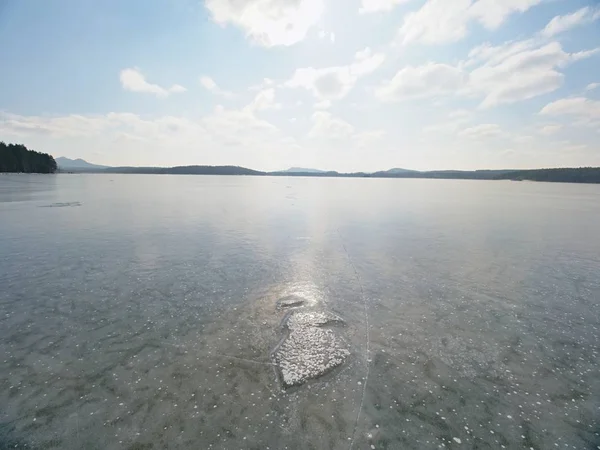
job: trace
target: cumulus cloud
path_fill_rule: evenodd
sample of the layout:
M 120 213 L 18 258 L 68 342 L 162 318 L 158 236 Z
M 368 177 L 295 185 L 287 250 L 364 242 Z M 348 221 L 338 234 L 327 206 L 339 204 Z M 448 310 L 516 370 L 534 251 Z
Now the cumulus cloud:
M 173 85 L 169 88 L 165 88 L 158 85 L 147 82 L 143 74 L 136 68 L 128 68 L 120 71 L 120 80 L 123 88 L 133 92 L 150 93 L 155 95 L 158 97 L 166 97 L 171 94 L 185 92 L 186 90 L 183 86 L 176 84 Z
M 561 70 L 572 63 L 591 56 L 597 53 L 597 49 L 569 54 L 563 50 L 559 42 L 540 44 L 533 40 L 526 40 L 501 45 L 496 47 L 488 46 L 482 51 L 475 52 L 474 59 L 481 62 L 479 66 L 470 73 L 470 91 L 476 94 L 485 95 L 482 106 L 487 107 L 524 100 L 554 91 L 562 85 L 564 76 Z
M 439 44 L 456 42 L 466 36 L 471 22 L 478 23 L 489 29 L 495 29 L 502 25 L 511 14 L 519 12 L 524 12 L 543 1 L 540 0 L 427 0 L 421 8 L 406 15 L 403 23 L 399 30 L 399 37 L 402 43 L 407 44 L 415 42 L 420 42 L 426 44 Z
M 451 93 L 463 87 L 466 80 L 466 75 L 459 69 L 450 65 L 442 64 L 429 63 L 424 65 L 415 67 L 411 66 L 406 67 L 398 71 L 392 79 L 383 83 L 376 89 L 375 94 L 378 99 L 387 102 L 399 101 L 407 99 L 421 98 L 425 97 Z
M 374 53 L 369 47 L 355 53 L 355 60 L 349 67 L 351 74 L 357 77 L 361 77 L 369 74 L 378 69 L 385 60 L 385 55 L 382 53 Z
M 511 103 L 527 99 L 556 90 L 562 84 L 564 76 L 558 69 L 569 63 L 572 59 L 571 55 L 564 52 L 559 43 L 554 42 L 535 48 L 528 48 L 531 43 L 530 41 L 487 48 L 488 57 L 481 65 L 473 70 L 469 76 L 469 90 L 475 95 L 485 95 L 481 107 L 489 107 L 505 103 Z
M 581 25 L 592 22 L 600 18 L 600 10 L 594 10 L 588 6 L 569 14 L 560 16 L 556 16 L 546 25 L 541 34 L 547 37 L 551 37 Z
M 495 124 L 480 124 L 475 126 L 466 128 L 459 132 L 458 135 L 461 137 L 472 139 L 480 139 L 492 137 L 497 137 L 501 135 L 502 131 L 499 125 Z
M 211 77 L 207 76 L 202 76 L 199 80 L 200 84 L 207 90 L 215 95 L 222 96 L 226 98 L 231 98 L 235 95 L 231 92 L 226 90 L 221 89 L 217 84 Z
M 445 119 L 437 123 L 425 126 L 422 130 L 426 133 L 432 133 L 455 134 L 459 129 L 463 128 L 471 121 L 473 114 L 469 111 L 463 109 L 459 109 L 450 112 Z
M 243 30 L 247 36 L 255 42 L 266 47 L 279 46 L 290 46 L 303 40 L 311 28 L 317 24 L 324 11 L 324 0 L 206 0 L 205 6 L 210 11 L 215 22 L 222 25 L 231 24 Z
M 312 138 L 344 138 L 349 136 L 354 133 L 354 127 L 344 120 L 334 117 L 331 113 L 323 111 L 317 111 L 312 114 L 311 120 L 313 124 L 308 136 Z
M 298 141 L 270 122 L 258 117 L 254 108 L 230 109 L 216 107 L 212 113 L 197 119 L 179 116 L 162 116 L 146 117 L 130 113 L 114 112 L 102 115 L 28 116 L 0 113 L 0 135 L 27 141 L 43 138 L 46 151 L 69 148 L 76 152 L 83 142 L 87 142 L 86 149 L 112 148 L 108 164 L 126 165 L 231 164 L 266 170 L 275 170 L 287 165 L 299 164 L 307 154 L 311 158 L 325 158 L 337 167 L 342 155 L 350 155 L 357 164 L 364 159 L 352 151 L 361 151 L 381 140 L 383 132 L 379 130 L 360 131 L 344 120 L 324 111 L 316 111 L 311 118 L 311 125 L 305 136 L 307 140 Z
M 557 100 L 546 105 L 540 112 L 541 115 L 554 116 L 570 116 L 576 119 L 575 125 L 594 126 L 600 126 L 600 101 L 590 99 L 583 97 L 571 97 Z
M 313 140 L 317 140 L 322 142 L 337 143 L 344 146 L 348 149 L 353 147 L 359 149 L 364 149 L 376 143 L 382 139 L 385 133 L 381 130 L 375 130 L 359 131 L 352 125 L 346 121 L 326 111 L 315 111 L 311 117 L 312 126 L 307 136 Z
M 19 136 L 32 135 L 41 135 L 56 138 L 86 136 L 93 136 L 99 134 L 106 128 L 107 124 L 106 120 L 99 120 L 100 116 L 69 115 L 56 117 L 36 116 L 24 116 L 7 113 L 0 113 L 0 131 L 5 134 Z
M 587 50 L 578 52 L 571 54 L 572 59 L 575 61 L 589 58 L 590 57 L 599 53 L 600 53 L 600 48 L 596 48 L 596 49 Z
M 324 30 L 320 30 L 318 35 L 319 37 L 319 39 L 329 39 L 333 44 L 335 41 L 335 33 L 333 32 L 329 32 L 329 33 Z
M 391 11 L 394 7 L 411 0 L 362 0 L 359 10 L 360 13 L 365 13 L 384 12 Z
M 250 91 L 260 91 L 271 87 L 274 86 L 275 82 L 273 79 L 269 78 L 263 78 L 263 80 L 259 83 L 255 85 L 250 86 L 248 89 Z
M 558 124 L 552 124 L 550 125 L 546 125 L 539 129 L 540 134 L 547 135 L 551 135 L 556 133 L 560 131 L 563 127 L 562 125 Z
M 599 86 L 600 88 L 600 83 L 591 83 L 586 86 L 586 90 L 589 91 L 597 89 Z
M 458 110 L 451 111 L 448 115 L 449 118 L 454 119 L 465 119 L 469 118 L 472 114 L 470 111 L 463 109 L 456 109 Z
M 358 79 L 371 73 L 377 69 L 385 60 L 385 55 L 381 53 L 374 53 L 368 48 L 357 53 L 353 62 L 349 65 L 323 68 L 316 68 L 310 67 L 297 69 L 292 77 L 284 83 L 284 87 L 295 88 L 304 88 L 311 92 L 320 101 L 329 101 L 338 100 L 346 96 L 354 86 Z
M 275 102 L 275 91 L 272 87 L 258 92 L 253 100 L 246 108 L 251 111 L 262 111 L 272 109 L 281 109 L 281 104 Z
M 570 54 L 564 51 L 558 42 L 544 43 L 532 39 L 493 46 L 485 43 L 471 50 L 468 60 L 456 67 L 445 64 L 428 63 L 421 66 L 410 66 L 400 69 L 392 79 L 382 83 L 375 91 L 376 97 L 383 101 L 395 101 L 441 95 L 460 95 L 481 98 L 480 107 L 485 108 L 521 101 L 554 91 L 562 85 L 564 77 L 562 71 L 567 65 L 596 54 L 598 49 L 582 51 Z
M 28 116 L 0 113 L 0 133 L 7 136 L 17 136 L 21 138 L 41 136 L 47 139 L 45 144 L 50 148 L 54 142 L 70 143 L 74 146 L 83 139 L 93 145 L 100 143 L 104 146 L 122 144 L 126 145 L 126 155 L 137 155 L 136 160 L 126 160 L 127 164 L 143 165 L 148 164 L 168 165 L 197 163 L 202 164 L 232 164 L 273 169 L 273 152 L 281 153 L 282 146 L 289 150 L 299 150 L 298 143 L 274 125 L 257 117 L 251 109 L 231 110 L 217 107 L 213 113 L 195 120 L 186 117 L 172 116 L 145 117 L 135 114 L 114 112 L 102 115 L 36 116 Z M 151 154 L 158 155 L 159 160 L 149 160 Z M 121 158 L 115 153 L 112 160 Z M 164 151 L 175 148 L 176 152 Z
M 327 109 L 331 108 L 332 104 L 332 102 L 328 100 L 324 100 L 314 104 L 314 108 L 317 109 Z
M 527 11 L 531 8 L 541 3 L 544 0 L 480 0 L 473 2 L 468 13 L 475 20 L 479 22 L 488 29 L 493 30 L 501 26 L 509 16 L 515 13 L 523 13 Z

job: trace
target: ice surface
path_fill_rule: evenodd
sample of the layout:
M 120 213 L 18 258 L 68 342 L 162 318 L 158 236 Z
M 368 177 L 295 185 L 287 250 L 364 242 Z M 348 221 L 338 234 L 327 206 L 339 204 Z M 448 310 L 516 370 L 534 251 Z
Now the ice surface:
M 545 183 L 500 183 L 447 180 L 384 180 L 257 177 L 186 177 L 74 175 L 0 175 L 0 449 L 212 449 L 392 449 L 415 450 L 474 448 L 499 449 L 595 449 L 600 443 L 600 258 L 600 242 L 595 224 L 600 223 L 600 185 Z M 333 345 L 328 334 L 352 354 L 328 374 L 282 391 L 283 375 L 274 358 L 288 356 L 288 346 L 301 355 L 304 336 Z M 339 314 L 345 323 L 313 320 L 307 313 Z M 295 295 L 306 301 L 301 306 L 277 308 L 277 301 Z M 296 324 L 303 330 L 308 316 L 311 331 L 299 335 L 288 328 Z M 45 208 L 37 206 L 80 201 L 82 206 Z M 285 199 L 286 192 L 294 192 L 296 200 Z M 301 337 L 292 345 L 288 334 Z M 318 356 L 314 342 L 308 349 Z

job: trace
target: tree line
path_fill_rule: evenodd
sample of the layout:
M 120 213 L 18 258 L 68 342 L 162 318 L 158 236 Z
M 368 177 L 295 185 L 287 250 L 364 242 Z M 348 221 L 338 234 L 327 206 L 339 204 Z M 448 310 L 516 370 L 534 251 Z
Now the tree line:
M 547 169 L 525 170 L 514 171 L 500 175 L 497 179 L 506 179 L 520 181 L 524 180 L 531 181 L 574 183 L 600 183 L 600 167 L 581 167 L 577 168 L 555 168 Z
M 31 150 L 21 144 L 7 144 L 0 141 L 0 172 L 27 173 L 54 173 L 57 169 L 57 163 L 51 155 Z
M 524 180 L 533 181 L 577 183 L 600 183 L 600 167 L 565 168 L 522 170 L 485 170 L 463 171 L 452 170 L 395 172 L 385 171 L 370 173 L 341 173 L 333 171 L 325 172 L 262 172 L 236 166 L 178 166 L 176 167 L 113 167 L 98 169 L 71 169 L 75 171 L 106 173 L 155 174 L 186 174 L 209 175 L 238 175 L 319 177 L 372 178 L 410 178 L 443 179 L 488 180 L 509 180 L 520 181 Z

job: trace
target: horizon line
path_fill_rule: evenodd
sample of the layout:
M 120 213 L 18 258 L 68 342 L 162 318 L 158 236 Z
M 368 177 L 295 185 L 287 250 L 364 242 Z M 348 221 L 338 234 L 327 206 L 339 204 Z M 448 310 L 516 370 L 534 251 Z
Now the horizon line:
M 600 166 L 583 165 L 579 166 L 563 166 L 528 168 L 512 168 L 492 169 L 488 168 L 468 169 L 409 169 L 402 167 L 394 167 L 369 171 L 362 170 L 352 171 L 342 171 L 331 169 L 323 169 L 293 166 L 286 169 L 268 170 L 261 170 L 239 165 L 231 164 L 183 164 L 167 166 L 153 165 L 108 165 L 92 163 L 80 157 L 72 158 L 62 156 L 56 158 L 64 158 L 73 161 L 80 160 L 93 166 L 98 166 L 99 169 L 134 168 L 140 169 L 144 168 L 153 169 L 169 169 L 187 167 L 225 167 L 240 168 L 265 173 L 274 173 L 289 172 L 293 169 L 306 169 L 306 171 L 299 170 L 295 170 L 291 173 L 311 173 L 315 174 L 322 173 L 355 174 L 363 173 L 369 174 L 394 170 L 400 170 L 408 172 L 419 172 L 423 173 L 430 172 L 450 172 L 448 171 L 461 172 L 494 171 L 504 171 L 509 172 L 535 170 L 572 169 L 581 169 L 585 168 L 600 169 Z M 71 167 L 71 169 L 82 169 L 86 167 Z M 64 169 L 70 169 L 68 166 Z

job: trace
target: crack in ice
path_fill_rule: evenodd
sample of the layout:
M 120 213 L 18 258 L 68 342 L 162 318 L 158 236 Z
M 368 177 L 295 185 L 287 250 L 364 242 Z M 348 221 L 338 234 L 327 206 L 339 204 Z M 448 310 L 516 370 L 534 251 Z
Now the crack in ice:
M 361 278 L 347 250 L 342 237 L 338 229 L 338 235 L 340 239 L 348 260 L 354 272 L 360 288 L 361 296 L 363 303 L 365 319 L 365 357 L 367 368 L 362 389 L 361 399 L 355 423 L 350 442 L 349 449 L 352 450 L 355 442 L 355 437 L 363 407 L 366 390 L 370 372 L 370 347 L 369 324 L 368 306 Z

